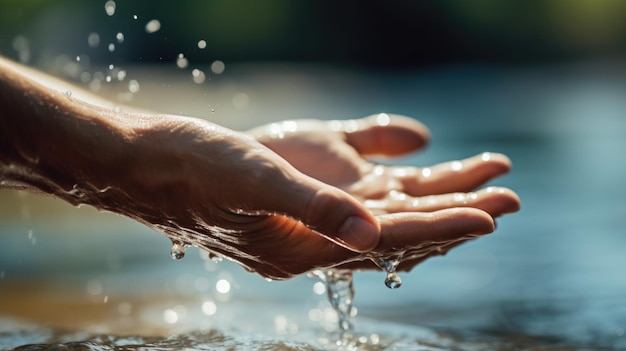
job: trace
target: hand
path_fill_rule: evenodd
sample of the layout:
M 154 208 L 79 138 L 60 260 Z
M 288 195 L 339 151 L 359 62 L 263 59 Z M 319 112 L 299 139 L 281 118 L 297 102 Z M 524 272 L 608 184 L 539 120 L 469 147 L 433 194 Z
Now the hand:
M 430 206 L 408 204 L 402 197 L 402 190 L 411 196 L 445 191 L 446 171 L 432 170 L 431 181 L 420 184 L 410 181 L 411 169 L 388 172 L 363 160 L 359 155 L 379 152 L 391 155 L 410 151 L 424 142 L 415 136 L 424 134 L 416 123 L 405 120 L 397 127 L 396 117 L 389 125 L 352 128 L 354 122 L 338 122 L 324 128 L 315 126 L 302 142 L 290 137 L 286 146 L 294 149 L 276 150 L 313 176 L 304 174 L 280 156 L 249 136 L 198 119 L 136 112 L 125 108 L 119 110 L 86 92 L 44 74 L 0 58 L 0 164 L 0 186 L 19 186 L 46 192 L 76 205 L 86 204 L 130 217 L 160 231 L 179 244 L 196 246 L 220 253 L 267 277 L 281 279 L 319 268 L 356 265 L 360 269 L 371 255 L 386 254 L 395 250 L 423 251 L 433 245 L 447 245 L 471 236 L 492 232 L 494 224 L 490 214 L 475 208 L 455 208 L 432 212 L 406 212 L 450 207 L 445 196 L 434 198 Z M 491 213 L 505 212 L 500 200 L 489 206 L 498 197 L 477 195 L 480 200 L 470 199 L 475 207 L 491 208 Z M 316 156 L 333 160 L 334 168 L 324 178 L 320 164 L 307 166 L 300 159 Z M 469 188 L 494 175 L 489 171 L 482 179 L 459 183 Z M 400 211 L 375 218 L 367 207 L 379 213 Z M 328 143 L 315 141 L 322 133 L 329 137 Z M 403 181 L 402 187 L 390 186 L 392 179 Z M 518 199 L 509 191 L 509 198 L 516 207 Z M 298 125 L 287 122 L 284 132 Z
M 511 162 L 504 154 L 486 153 L 461 161 L 453 161 L 427 168 L 405 167 L 388 167 L 371 163 L 364 156 L 399 156 L 422 148 L 428 141 L 428 131 L 421 123 L 405 117 L 380 114 L 357 120 L 339 121 L 302 120 L 280 122 L 253 129 L 248 133 L 283 157 L 302 172 L 329 184 L 339 187 L 364 203 L 380 220 L 383 234 L 377 248 L 371 253 L 343 266 L 350 269 L 374 268 L 369 260 L 361 260 L 367 256 L 390 256 L 402 257 L 401 269 L 408 270 L 430 256 L 444 254 L 451 248 L 472 237 L 473 225 L 484 220 L 484 213 L 470 209 L 479 209 L 494 217 L 519 210 L 519 197 L 509 189 L 494 187 L 468 193 L 488 181 L 510 170 Z M 394 232 L 393 237 L 384 233 Z
M 283 279 L 316 269 L 340 266 L 347 268 L 372 268 L 368 255 L 385 254 L 392 250 L 422 250 L 425 244 L 443 245 L 493 231 L 494 224 L 490 215 L 478 209 L 458 208 L 429 213 L 408 212 L 385 215 L 374 218 L 363 204 L 346 192 L 304 174 L 277 154 L 250 137 L 197 119 L 172 116 L 149 116 L 150 122 L 135 124 L 146 127 L 134 128 L 135 140 L 129 153 L 139 156 L 130 177 L 116 187 L 99 195 L 104 198 L 108 192 L 114 198 L 120 194 L 115 189 L 124 189 L 125 197 L 117 202 L 107 200 L 103 203 L 116 203 L 110 209 L 136 219 L 164 233 L 174 241 L 219 253 L 268 278 Z M 313 145 L 301 149 L 301 157 L 313 157 L 319 153 Z M 345 231 L 345 222 L 353 226 Z

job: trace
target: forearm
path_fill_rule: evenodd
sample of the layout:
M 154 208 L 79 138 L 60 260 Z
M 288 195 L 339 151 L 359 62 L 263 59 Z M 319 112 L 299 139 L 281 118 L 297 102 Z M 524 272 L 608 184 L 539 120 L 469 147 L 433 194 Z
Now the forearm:
M 90 191 L 107 187 L 104 176 L 113 172 L 124 172 L 132 162 L 123 150 L 132 140 L 133 136 L 130 128 L 125 128 L 119 117 L 114 118 L 112 109 L 86 103 L 79 90 L 47 76 L 39 74 L 0 57 L 0 180 L 3 186 L 21 186 L 37 189 L 63 198 L 74 203 L 82 203 L 76 188 L 86 188 Z

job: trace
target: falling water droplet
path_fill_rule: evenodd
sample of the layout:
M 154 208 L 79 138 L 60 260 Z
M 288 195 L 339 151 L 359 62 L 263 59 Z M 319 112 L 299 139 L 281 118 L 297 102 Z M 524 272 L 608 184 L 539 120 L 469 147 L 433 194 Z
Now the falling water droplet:
M 175 260 L 179 260 L 185 257 L 185 247 L 177 243 L 174 243 L 170 251 L 170 256 Z
M 159 20 L 153 19 L 146 23 L 145 30 L 147 33 L 154 33 L 160 30 L 161 26 L 161 24 Z
M 115 13 L 116 9 L 116 5 L 115 1 L 110 0 L 105 3 L 105 12 L 106 12 L 108 16 L 113 16 Z
M 206 76 L 204 72 L 198 69 L 193 69 L 192 72 L 193 81 L 198 84 L 200 84 L 204 82 L 206 78 Z
M 400 277 L 394 272 L 390 272 L 389 274 L 388 272 L 385 280 L 385 284 L 388 288 L 392 289 L 396 289 L 400 287 L 402 285 L 402 281 Z
M 88 43 L 90 47 L 94 48 L 98 46 L 100 42 L 100 37 L 98 33 L 92 32 L 88 35 Z
M 397 275 L 396 270 L 400 262 L 400 257 L 394 256 L 388 257 L 371 257 L 372 261 L 380 268 L 387 273 L 385 280 L 385 285 L 391 289 L 395 289 L 399 288 L 402 284 L 401 278 Z

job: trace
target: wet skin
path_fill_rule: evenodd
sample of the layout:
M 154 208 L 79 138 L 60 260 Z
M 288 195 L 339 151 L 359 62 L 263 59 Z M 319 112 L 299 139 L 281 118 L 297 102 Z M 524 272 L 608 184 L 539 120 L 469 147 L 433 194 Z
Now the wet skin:
M 519 209 L 519 199 L 511 190 L 494 188 L 463 194 L 508 171 L 511 163 L 504 155 L 485 154 L 464 161 L 434 166 L 427 171 L 410 167 L 382 167 L 369 162 L 363 157 L 376 154 L 394 156 L 417 150 L 427 142 L 428 132 L 420 123 L 405 117 L 380 115 L 360 120 L 339 122 L 291 121 L 269 125 L 244 133 L 235 131 L 195 118 L 139 112 L 127 108 L 113 109 L 111 104 L 78 88 L 0 58 L 0 185 L 11 187 L 19 186 L 46 192 L 74 204 L 86 204 L 133 218 L 185 245 L 193 245 L 221 254 L 266 277 L 282 279 L 320 268 L 376 269 L 368 257 L 404 253 L 400 269 L 408 270 L 427 257 L 444 252 L 462 241 L 494 231 L 494 217 Z

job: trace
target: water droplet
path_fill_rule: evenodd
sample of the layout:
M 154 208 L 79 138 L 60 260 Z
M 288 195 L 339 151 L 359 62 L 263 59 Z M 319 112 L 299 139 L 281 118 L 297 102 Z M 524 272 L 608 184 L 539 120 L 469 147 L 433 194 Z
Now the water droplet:
M 396 289 L 400 287 L 402 283 L 401 278 L 397 275 L 396 270 L 400 262 L 400 257 L 395 255 L 388 257 L 375 257 L 371 260 L 380 268 L 387 273 L 385 284 L 388 288 L 392 289 Z
M 108 16 L 113 16 L 115 13 L 116 9 L 116 5 L 115 1 L 111 0 L 110 0 L 106 2 L 104 7 L 106 12 Z
M 225 279 L 221 279 L 217 281 L 216 286 L 216 291 L 219 293 L 223 294 L 227 294 L 231 289 L 231 285 L 229 281 Z
M 225 68 L 225 63 L 220 60 L 215 60 L 211 65 L 211 71 L 216 74 L 220 74 L 224 72 Z
M 206 46 L 207 44 L 205 40 L 202 40 L 198 41 L 198 45 L 197 43 L 198 48 L 202 49 L 206 48 Z
M 177 58 L 176 63 L 179 68 L 183 69 L 187 67 L 189 63 L 188 59 L 186 58 L 185 58 L 184 54 L 180 53 Z
M 177 243 L 174 243 L 170 251 L 170 256 L 175 260 L 179 260 L 185 257 L 185 247 Z
M 88 45 L 93 48 L 97 47 L 99 45 L 100 41 L 100 37 L 98 33 L 93 32 L 88 35 Z
M 204 82 L 206 78 L 206 76 L 204 72 L 198 69 L 194 69 L 192 72 L 193 81 L 198 84 L 200 84 Z
M 388 288 L 392 289 L 396 289 L 400 287 L 402 285 L 402 281 L 400 277 L 394 272 L 390 272 L 389 274 L 388 272 L 385 280 L 385 284 Z
M 161 26 L 160 21 L 155 19 L 151 20 L 146 24 L 145 29 L 147 33 L 154 33 L 160 30 Z
M 212 301 L 209 300 L 204 302 L 203 301 L 202 308 L 203 313 L 209 316 L 214 315 L 217 311 L 217 305 Z
M 177 322 L 179 318 L 178 314 L 175 310 L 167 308 L 163 313 L 163 318 L 167 324 L 173 324 Z
M 130 80 L 129 82 L 129 86 L 128 88 L 131 93 L 136 93 L 140 90 L 140 86 L 138 81 L 136 80 Z

